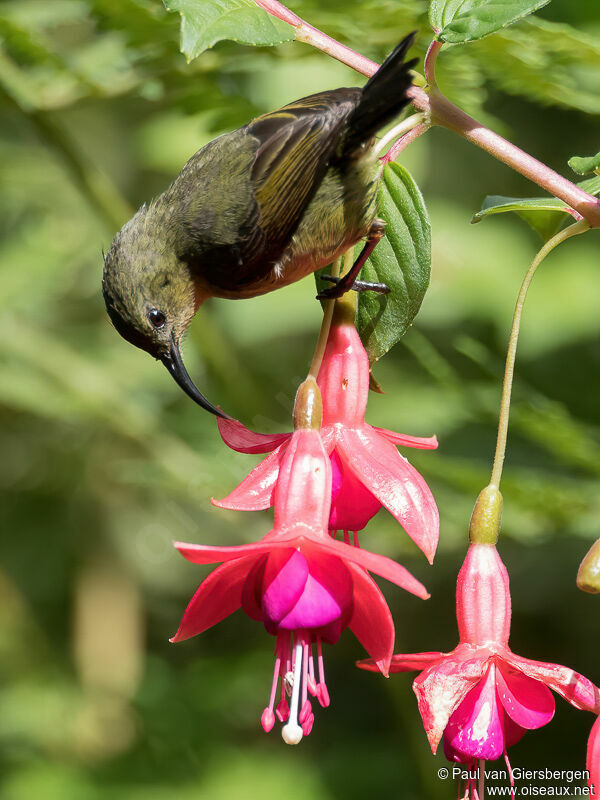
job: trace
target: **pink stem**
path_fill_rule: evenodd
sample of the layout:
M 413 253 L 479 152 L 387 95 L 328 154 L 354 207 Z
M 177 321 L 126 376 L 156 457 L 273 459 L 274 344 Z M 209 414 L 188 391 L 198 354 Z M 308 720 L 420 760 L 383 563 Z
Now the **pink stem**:
M 574 209 L 594 227 L 600 227 L 600 205 L 597 199 L 584 191 L 530 155 L 481 124 L 454 105 L 436 89 L 429 95 L 417 87 L 413 87 L 410 91 L 414 105 L 420 110 L 430 112 L 432 124 L 437 124 L 452 130 L 498 159 L 563 201 Z
M 431 86 L 436 86 L 435 69 L 435 64 L 439 52 L 444 44 L 434 39 L 429 46 L 424 62 L 424 72 L 427 83 Z
M 309 44 L 365 75 L 370 76 L 377 70 L 379 65 L 348 47 L 343 45 L 303 20 L 276 0 L 255 0 L 256 4 L 272 15 L 290 24 L 296 28 L 296 40 Z
M 401 152 L 410 144 L 429 129 L 430 124 L 420 123 L 398 139 L 381 159 L 382 163 L 386 164 L 396 159 Z
M 431 123 L 446 127 L 487 152 L 564 202 L 574 209 L 594 227 L 600 227 L 600 205 L 599 201 L 533 157 L 478 122 L 453 104 L 435 88 L 434 65 L 442 43 L 433 42 L 428 51 L 425 63 L 426 78 L 432 86 L 431 95 L 415 85 L 410 91 L 413 104 L 416 108 L 430 115 Z M 377 64 L 328 36 L 303 20 L 276 0 L 254 0 L 257 4 L 270 14 L 292 25 L 296 30 L 296 39 L 307 43 L 367 76 L 371 76 L 379 68 Z M 416 136 L 403 144 L 409 144 Z

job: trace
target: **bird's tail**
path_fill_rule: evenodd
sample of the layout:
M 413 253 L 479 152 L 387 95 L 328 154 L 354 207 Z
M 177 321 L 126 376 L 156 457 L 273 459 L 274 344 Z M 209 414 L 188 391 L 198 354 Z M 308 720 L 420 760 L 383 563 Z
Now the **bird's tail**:
M 363 88 L 360 101 L 348 121 L 348 134 L 344 137 L 343 148 L 344 154 L 350 154 L 368 141 L 384 126 L 399 114 L 402 109 L 410 102 L 407 92 L 412 84 L 410 71 L 418 59 L 405 61 L 405 57 L 415 38 L 416 32 L 412 32 L 401 41 Z

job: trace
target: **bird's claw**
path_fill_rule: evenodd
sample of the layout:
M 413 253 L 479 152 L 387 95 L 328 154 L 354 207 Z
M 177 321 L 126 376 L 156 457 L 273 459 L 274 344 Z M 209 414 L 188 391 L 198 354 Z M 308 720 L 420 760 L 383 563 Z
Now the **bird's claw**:
M 333 283 L 334 285 L 321 291 L 317 296 L 317 300 L 325 300 L 338 299 L 348 291 L 353 290 L 358 292 L 367 291 L 373 291 L 380 294 L 389 294 L 390 288 L 384 283 L 369 282 L 360 280 L 355 280 L 351 286 L 344 285 L 344 278 L 335 277 L 330 275 L 322 275 L 322 279 Z

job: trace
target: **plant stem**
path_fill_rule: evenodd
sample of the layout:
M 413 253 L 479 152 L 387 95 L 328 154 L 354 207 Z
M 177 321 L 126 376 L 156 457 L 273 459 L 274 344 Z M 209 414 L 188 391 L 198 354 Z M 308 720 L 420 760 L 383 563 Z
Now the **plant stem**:
M 379 65 L 332 38 L 303 20 L 276 0 L 255 0 L 256 4 L 272 15 L 292 25 L 296 30 L 296 40 L 309 44 L 365 75 L 370 76 L 378 69 Z
M 437 85 L 435 74 L 435 64 L 439 53 L 443 45 L 443 43 L 433 39 L 429 47 L 424 62 L 424 72 L 426 80 L 430 87 L 436 87 Z
M 324 354 L 333 316 L 336 300 L 332 299 L 325 302 L 322 322 L 317 342 L 307 377 L 312 377 L 316 380 L 320 369 Z M 338 258 L 332 266 L 331 273 L 334 277 L 339 277 L 341 270 L 342 258 Z M 344 256 L 344 263 L 349 262 L 351 266 L 353 262 L 353 247 Z
M 507 352 L 498 427 L 497 443 L 492 470 L 490 485 L 498 488 L 500 481 L 505 456 L 514 368 L 521 318 L 524 304 L 530 284 L 538 267 L 548 254 L 557 246 L 572 236 L 583 233 L 591 227 L 585 219 L 571 225 L 558 233 L 547 242 L 536 255 L 527 271 L 520 288 L 515 308 Z
M 384 150 L 391 142 L 405 135 L 425 120 L 425 113 L 418 112 L 405 119 L 393 128 L 378 141 L 374 152 L 378 154 Z
M 437 124 L 453 131 L 490 154 L 565 202 L 589 222 L 591 227 L 600 227 L 600 204 L 596 198 L 590 195 L 530 155 L 487 128 L 453 104 L 437 90 L 433 90 L 430 95 L 414 86 L 410 91 L 413 98 L 413 104 L 421 110 L 430 112 L 432 124 Z
M 417 125 L 398 139 L 392 146 L 388 152 L 381 159 L 384 165 L 396 159 L 401 152 L 410 144 L 427 131 L 431 127 L 431 123 L 428 121 Z
M 588 221 L 591 227 L 600 227 L 600 202 L 542 163 L 484 126 L 457 107 L 438 91 L 435 85 L 434 65 L 442 43 L 433 42 L 426 57 L 425 70 L 431 86 L 430 94 L 414 84 L 409 91 L 414 107 L 430 115 L 432 123 L 448 128 L 512 168 L 553 195 L 561 199 Z M 274 16 L 287 22 L 295 27 L 297 40 L 307 43 L 346 64 L 362 74 L 371 77 L 379 65 L 338 42 L 307 23 L 276 0 L 254 0 L 258 5 Z

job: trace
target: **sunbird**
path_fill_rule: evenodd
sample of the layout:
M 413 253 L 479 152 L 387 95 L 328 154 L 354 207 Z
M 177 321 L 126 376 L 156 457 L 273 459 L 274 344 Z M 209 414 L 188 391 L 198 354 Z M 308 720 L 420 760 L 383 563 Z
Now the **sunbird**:
M 200 393 L 186 371 L 181 354 L 181 340 L 199 306 L 209 297 L 246 298 L 260 295 L 290 284 L 336 260 L 364 237 L 368 239 L 357 261 L 343 279 L 330 279 L 333 284 L 318 297 L 338 297 L 350 288 L 388 291 L 385 285 L 354 281 L 371 250 L 384 234 L 384 222 L 376 218 L 376 201 L 381 169 L 374 149 L 375 135 L 409 103 L 410 71 L 417 60 L 404 60 L 415 36 L 414 32 L 404 38 L 363 88 L 342 88 L 317 93 L 260 116 L 239 129 L 216 138 L 193 155 L 170 186 L 159 197 L 141 207 L 115 237 L 104 260 L 103 293 L 107 310 L 116 330 L 128 341 L 163 362 L 179 386 L 203 408 L 219 416 L 227 416 Z

